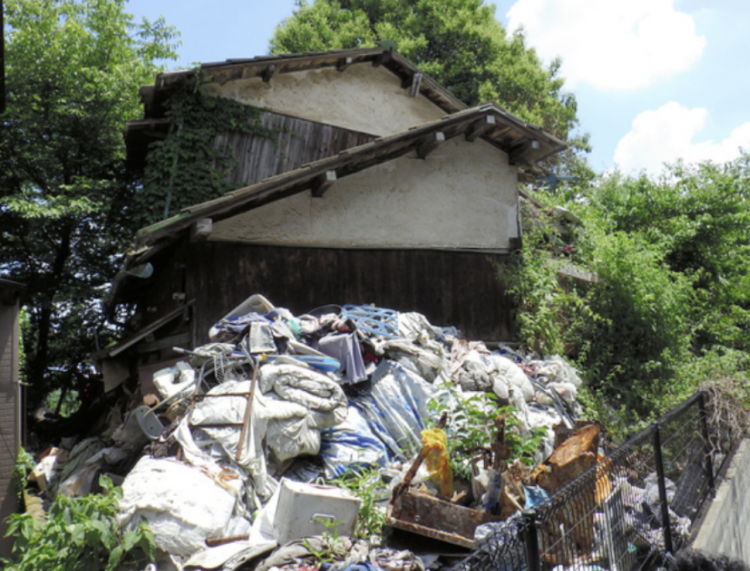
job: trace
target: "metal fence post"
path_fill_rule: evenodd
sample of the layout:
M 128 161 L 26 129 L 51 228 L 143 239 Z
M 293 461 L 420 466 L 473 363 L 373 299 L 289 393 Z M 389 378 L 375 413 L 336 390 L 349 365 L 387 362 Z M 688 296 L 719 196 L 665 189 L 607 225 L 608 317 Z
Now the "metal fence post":
M 666 492 L 661 443 L 660 428 L 660 423 L 657 421 L 652 424 L 654 430 L 653 441 L 660 505 L 665 550 L 668 554 L 673 552 L 668 501 Z
M 527 571 L 541 571 L 541 563 L 537 530 L 537 515 L 535 509 L 523 510 L 523 517 L 525 521 L 524 530 L 524 542 L 527 567 Z
M 706 393 L 701 391 L 699 403 L 701 419 L 701 424 L 702 436 L 704 441 L 705 451 L 705 462 L 706 472 L 709 490 L 713 492 L 715 483 L 714 478 L 712 458 L 712 447 L 709 439 L 708 424 L 708 418 L 706 406 Z

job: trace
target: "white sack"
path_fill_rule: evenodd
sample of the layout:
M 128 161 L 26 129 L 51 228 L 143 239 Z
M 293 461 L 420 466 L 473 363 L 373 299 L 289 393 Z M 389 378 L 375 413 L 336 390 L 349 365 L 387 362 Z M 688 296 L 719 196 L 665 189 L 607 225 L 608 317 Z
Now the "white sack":
M 493 374 L 505 380 L 508 386 L 512 388 L 516 391 L 520 391 L 524 398 L 525 402 L 531 402 L 534 397 L 535 390 L 529 379 L 522 369 L 512 361 L 504 356 L 494 354 L 489 357 L 494 366 Z
M 146 519 L 154 534 L 157 547 L 167 552 L 185 557 L 205 548 L 205 538 L 224 536 L 226 527 L 232 516 L 236 498 L 198 468 L 169 458 L 157 459 L 146 456 L 140 459 L 123 483 L 123 497 L 120 501 L 119 525 L 126 530 L 136 528 L 142 519 Z

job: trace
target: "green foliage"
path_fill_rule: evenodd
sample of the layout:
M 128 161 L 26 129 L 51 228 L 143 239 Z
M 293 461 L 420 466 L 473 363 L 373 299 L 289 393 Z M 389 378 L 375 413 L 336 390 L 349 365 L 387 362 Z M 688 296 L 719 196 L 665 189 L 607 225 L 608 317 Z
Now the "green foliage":
M 525 465 L 534 465 L 534 454 L 538 449 L 546 433 L 546 427 L 535 428 L 529 435 L 521 436 L 516 411 L 512 406 L 499 406 L 495 395 L 490 393 L 479 393 L 464 399 L 451 383 L 440 386 L 446 392 L 428 403 L 428 409 L 433 412 L 433 418 L 438 418 L 447 410 L 450 421 L 445 430 L 447 435 L 449 459 L 454 475 L 467 480 L 471 480 L 471 461 L 479 450 L 489 448 L 496 435 L 494 420 L 498 417 L 505 416 L 505 443 L 510 452 L 509 463 L 519 458 Z
M 271 41 L 271 52 L 275 54 L 374 46 L 383 41 L 395 42 L 398 51 L 447 88 L 459 99 L 471 106 L 487 101 L 496 101 L 526 121 L 540 125 L 561 139 L 567 140 L 577 124 L 577 104 L 574 96 L 563 90 L 564 79 L 559 76 L 560 60 L 544 66 L 532 48 L 527 47 L 523 33 L 517 33 L 509 37 L 503 27 L 494 17 L 494 6 L 485 4 L 482 0 L 315 0 L 312 4 L 301 0 L 293 15 L 279 24 Z M 589 150 L 586 136 L 571 141 L 576 150 Z
M 117 270 L 117 258 L 135 229 L 131 206 L 134 185 L 124 167 L 123 126 L 127 120 L 139 117 L 138 88 L 158 71 L 156 61 L 174 57 L 172 39 L 176 33 L 161 20 L 136 24 L 124 10 L 124 0 L 6 0 L 4 29 L 7 109 L 0 119 L 0 274 L 27 285 L 23 302 L 28 309 L 30 326 L 23 337 L 30 410 L 40 403 L 49 389 L 83 383 L 88 374 L 87 355 L 96 349 L 95 335 L 102 322 L 99 308 L 105 285 Z M 113 332 L 102 329 L 100 343 L 106 345 Z
M 23 498 L 23 492 L 27 485 L 27 478 L 36 465 L 36 462 L 34 456 L 21 447 L 17 456 L 12 475 L 12 480 L 19 498 Z
M 563 350 L 563 333 L 560 323 L 567 298 L 558 280 L 558 269 L 561 263 L 555 260 L 552 249 L 547 242 L 549 226 L 543 228 L 533 227 L 525 234 L 521 252 L 513 252 L 510 265 L 496 265 L 499 278 L 506 284 L 508 293 L 512 295 L 516 302 L 516 312 L 515 316 L 519 339 L 528 347 L 540 355 L 562 354 Z
M 584 364 L 589 387 L 595 390 L 602 389 L 607 396 L 641 414 L 654 410 L 667 393 L 679 389 L 675 381 L 663 382 L 674 377 L 677 366 L 688 357 L 692 293 L 689 280 L 665 266 L 659 253 L 632 236 L 619 232 L 600 236 L 597 242 L 596 260 L 592 265 L 600 281 L 587 291 L 585 301 L 591 311 L 588 318 L 576 323 L 570 334 L 579 340 L 579 361 Z
M 54 412 L 59 410 L 58 415 L 64 418 L 68 417 L 79 409 L 80 404 L 77 391 L 68 391 L 63 394 L 62 389 L 55 389 L 46 396 L 46 406 L 48 410 Z
M 611 431 L 624 433 L 657 416 L 690 394 L 704 378 L 743 374 L 750 363 L 750 316 L 748 248 L 750 244 L 748 154 L 728 164 L 674 165 L 661 178 L 628 177 L 616 172 L 578 185 L 558 195 L 540 197 L 543 201 L 566 206 L 584 220 L 583 231 L 561 238 L 554 225 L 544 223 L 544 212 L 528 216 L 523 254 L 512 271 L 503 274 L 520 306 L 519 325 L 523 342 L 543 353 L 563 345 L 566 354 L 576 360 L 584 375 L 586 389 L 578 395 L 588 414 L 607 422 Z M 560 287 L 549 261 L 559 250 L 559 244 L 572 242 L 577 246 L 572 261 L 598 276 L 596 284 L 579 284 L 569 280 Z
M 386 517 L 385 509 L 377 505 L 378 498 L 377 494 L 384 486 L 380 471 L 375 468 L 357 470 L 351 470 L 333 481 L 336 485 L 350 492 L 361 500 L 355 532 L 355 537 L 365 539 L 375 536 L 381 536 Z
M 144 188 L 136 195 L 136 202 L 142 215 L 141 224 L 154 223 L 185 207 L 211 200 L 243 184 L 227 182 L 227 172 L 236 166 L 237 160 L 233 154 L 227 154 L 227 149 L 214 147 L 215 136 L 233 131 L 275 140 L 275 132 L 264 127 L 260 120 L 261 110 L 229 99 L 206 96 L 200 88 L 192 91 L 185 90 L 174 93 L 166 103 L 167 108 L 166 115 L 172 125 L 169 135 L 163 140 L 155 142 L 150 147 L 144 177 Z
M 605 178 L 587 194 L 600 221 L 608 231 L 618 230 L 634 235 L 662 256 L 665 264 L 672 270 L 690 279 L 695 293 L 695 324 L 694 349 L 715 344 L 741 349 L 750 348 L 750 279 L 747 260 L 750 252 L 750 210 L 747 205 L 750 189 L 750 156 L 746 155 L 725 165 L 703 164 L 690 167 L 680 164 L 671 167 L 662 178 L 653 181 L 644 176 L 633 178 L 615 174 Z
M 319 517 L 314 520 L 322 524 L 327 529 L 320 535 L 320 545 L 308 538 L 302 540 L 303 544 L 319 563 L 332 562 L 342 558 L 347 552 L 346 547 L 339 535 L 338 530 L 338 526 L 343 522 Z
M 118 501 L 122 494 L 121 488 L 113 487 L 110 480 L 103 476 L 99 478 L 104 494 L 79 498 L 69 498 L 59 494 L 50 507 L 47 520 L 43 522 L 36 521 L 26 514 L 13 514 L 9 519 L 8 534 L 15 538 L 14 550 L 15 560 L 6 562 L 5 571 L 34 571 L 38 569 L 53 571 L 113 571 L 121 565 L 140 566 L 155 559 L 155 542 L 153 534 L 144 521 L 138 529 L 121 532 L 117 524 Z

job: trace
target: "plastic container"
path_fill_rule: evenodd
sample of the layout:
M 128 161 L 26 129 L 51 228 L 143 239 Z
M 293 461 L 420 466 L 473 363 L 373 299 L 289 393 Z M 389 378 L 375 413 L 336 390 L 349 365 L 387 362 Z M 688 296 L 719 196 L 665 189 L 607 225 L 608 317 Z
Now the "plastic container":
M 340 488 L 329 486 L 308 484 L 283 478 L 277 507 L 273 523 L 273 536 L 282 545 L 296 539 L 322 534 L 327 531 L 331 533 L 337 532 L 340 536 L 349 536 L 353 535 L 360 504 L 360 500 Z

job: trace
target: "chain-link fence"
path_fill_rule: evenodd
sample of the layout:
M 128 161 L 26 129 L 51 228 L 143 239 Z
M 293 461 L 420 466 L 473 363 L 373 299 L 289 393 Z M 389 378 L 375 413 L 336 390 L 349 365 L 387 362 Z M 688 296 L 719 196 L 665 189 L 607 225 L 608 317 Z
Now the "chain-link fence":
M 699 392 L 645 429 L 534 509 L 520 513 L 506 521 L 488 524 L 490 530 L 478 549 L 459 564 L 459 569 L 466 570 L 590 571 L 594 570 L 627 571 L 649 567 L 664 552 L 674 552 L 689 541 L 693 523 L 714 485 L 715 465 L 729 457 L 732 440 L 719 433 L 720 428 L 708 424 L 705 393 Z

